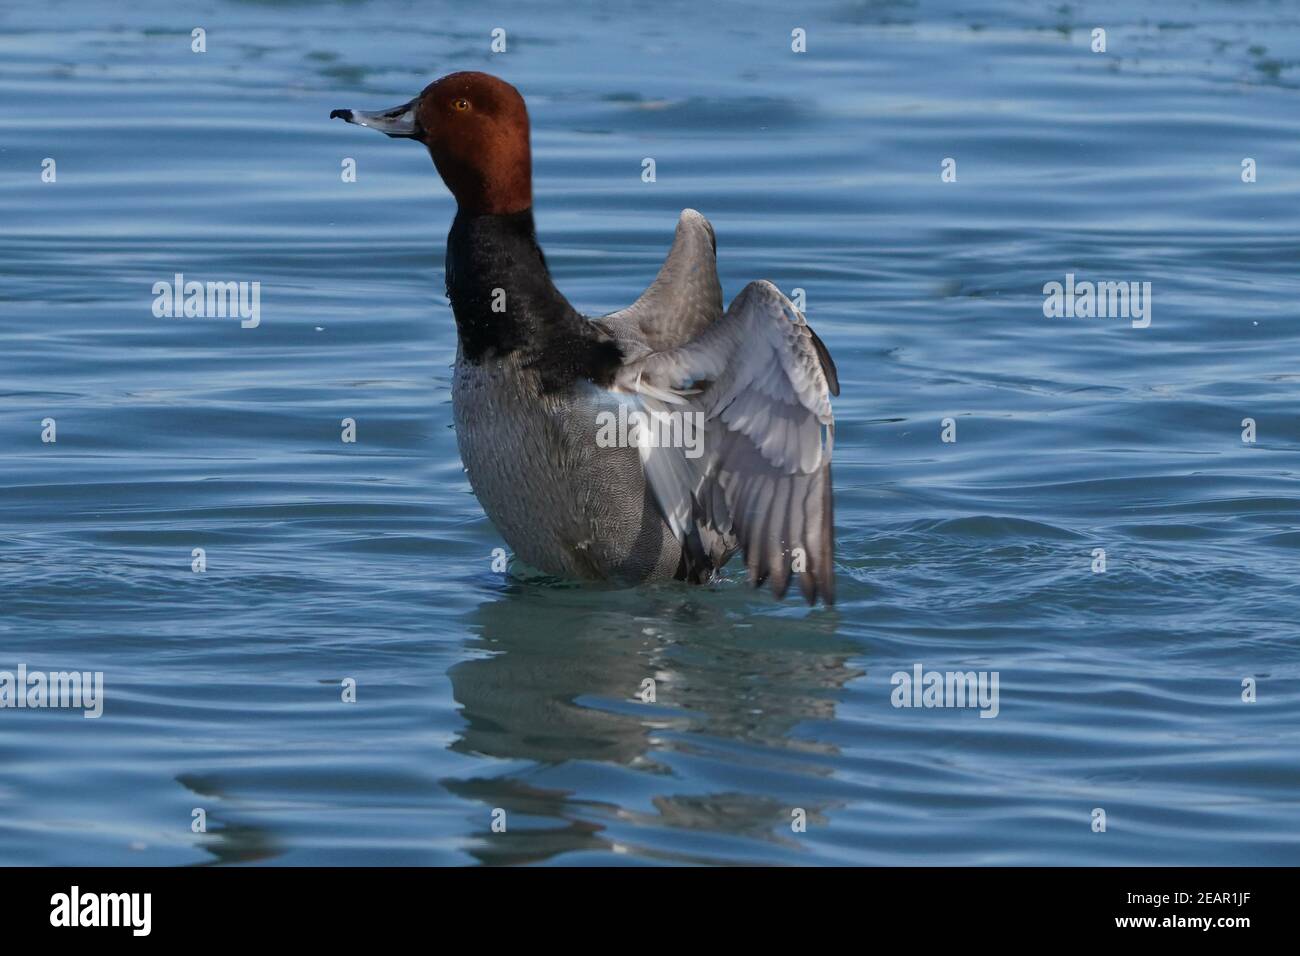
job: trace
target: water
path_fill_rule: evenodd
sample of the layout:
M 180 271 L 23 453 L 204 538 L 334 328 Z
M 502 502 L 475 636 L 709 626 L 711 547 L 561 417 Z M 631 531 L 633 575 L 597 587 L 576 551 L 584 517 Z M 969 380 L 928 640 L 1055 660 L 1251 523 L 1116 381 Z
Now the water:
M 1283 2 L 821 2 L 794 14 L 783 3 L 700 9 L 693 3 L 497 6 L 426 3 L 49 2 L 0 11 L 0 669 L 104 671 L 105 714 L 0 709 L 0 862 L 53 864 L 350 863 L 1196 864 L 1300 862 L 1300 595 L 1295 574 L 1300 538 L 1296 197 L 1300 181 L 1300 8 Z M 627 305 L 654 276 L 680 208 L 697 207 L 715 223 L 727 299 L 755 277 L 806 290 L 808 314 L 840 366 L 835 473 L 840 603 L 828 611 L 749 592 L 737 568 L 717 587 L 601 591 L 494 573 L 491 552 L 502 544 L 469 491 L 451 432 L 448 380 L 455 344 L 440 266 L 452 205 L 420 147 L 326 120 L 331 108 L 394 106 L 446 71 L 468 68 L 501 73 L 527 96 L 533 118 L 538 230 L 560 288 L 589 314 Z M 189 278 L 261 282 L 261 323 L 153 317 L 153 282 Z M 915 666 L 999 672 L 1000 711 L 893 708 L 891 675 Z M 1044 317 L 1042 286 L 1065 277 L 1152 283 L 1152 322 Z M 807 29 L 808 53 L 790 52 L 792 28 Z M 507 53 L 488 53 L 496 26 L 507 29 Z M 1088 49 L 1094 26 L 1107 29 L 1107 53 Z M 208 52 L 190 52 L 190 29 L 202 26 Z M 42 419 L 56 419 L 57 444 L 41 443 Z M 644 678 L 658 682 L 655 704 L 637 699 Z M 41 183 L 43 158 L 57 160 L 57 182 Z M 359 441 L 340 442 L 340 420 L 351 417 Z M 957 159 L 957 181 L 941 182 L 942 159 Z M 1258 182 L 1241 182 L 1244 157 L 1257 161 Z M 956 420 L 957 442 L 940 441 L 942 419 Z M 657 182 L 641 182 L 643 158 L 656 159 Z

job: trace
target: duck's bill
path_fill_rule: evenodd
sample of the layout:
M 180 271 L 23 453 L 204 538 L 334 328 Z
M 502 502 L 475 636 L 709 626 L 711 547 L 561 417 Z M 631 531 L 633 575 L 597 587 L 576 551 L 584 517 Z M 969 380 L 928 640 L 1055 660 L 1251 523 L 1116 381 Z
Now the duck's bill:
M 330 118 L 340 118 L 349 123 L 374 129 L 394 138 L 415 138 L 417 134 L 415 120 L 416 99 L 405 104 L 388 110 L 372 112 L 349 109 L 336 109 L 331 112 Z

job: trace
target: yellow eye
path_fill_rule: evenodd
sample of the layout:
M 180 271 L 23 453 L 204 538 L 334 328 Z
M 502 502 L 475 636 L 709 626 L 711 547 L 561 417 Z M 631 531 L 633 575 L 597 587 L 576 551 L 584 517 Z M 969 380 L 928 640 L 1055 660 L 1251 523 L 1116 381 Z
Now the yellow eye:
M 465 111 L 470 109 L 470 104 L 465 98 L 461 98 L 454 100 L 452 104 L 453 108 L 459 111 Z

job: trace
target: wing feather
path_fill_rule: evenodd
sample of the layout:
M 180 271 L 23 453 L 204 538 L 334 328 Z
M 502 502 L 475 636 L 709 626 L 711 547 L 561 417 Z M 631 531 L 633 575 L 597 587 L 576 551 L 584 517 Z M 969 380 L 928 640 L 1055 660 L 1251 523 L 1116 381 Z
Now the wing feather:
M 632 354 L 668 349 L 687 343 L 723 315 L 721 289 L 717 275 L 714 231 L 708 220 L 694 209 L 686 209 L 681 213 L 670 250 L 655 280 L 630 307 L 594 320 Z
M 770 282 L 758 281 L 745 288 L 722 317 L 683 344 L 650 352 L 624 365 L 616 377 L 615 388 L 640 393 L 646 402 L 657 402 L 665 392 L 680 398 L 686 410 L 700 411 L 706 422 L 703 456 L 687 468 L 646 465 L 649 483 L 666 514 L 684 514 L 687 500 L 702 541 L 720 564 L 736 550 L 743 552 L 750 580 L 756 587 L 768 581 L 775 595 L 783 597 L 793 577 L 809 603 L 834 601 L 834 541 L 831 466 L 834 426 L 830 395 L 838 393 L 837 373 L 828 351 L 790 301 Z M 682 449 L 655 448 L 650 456 L 682 456 Z

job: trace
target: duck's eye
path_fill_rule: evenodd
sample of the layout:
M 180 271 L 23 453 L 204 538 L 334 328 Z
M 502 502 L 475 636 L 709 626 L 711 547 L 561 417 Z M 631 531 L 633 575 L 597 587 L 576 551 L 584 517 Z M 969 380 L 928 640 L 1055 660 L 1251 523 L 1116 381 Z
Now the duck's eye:
M 458 111 L 466 111 L 470 109 L 470 104 L 465 98 L 458 98 L 452 102 L 453 108 Z

